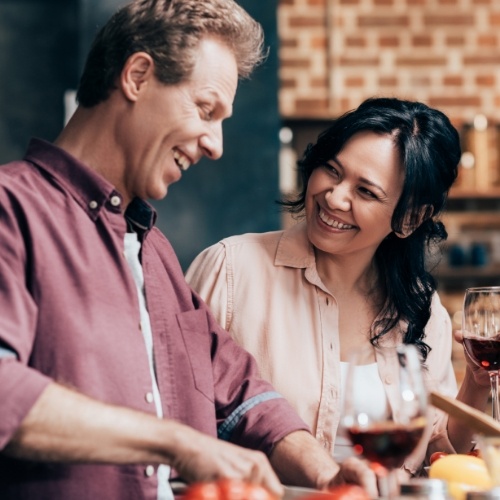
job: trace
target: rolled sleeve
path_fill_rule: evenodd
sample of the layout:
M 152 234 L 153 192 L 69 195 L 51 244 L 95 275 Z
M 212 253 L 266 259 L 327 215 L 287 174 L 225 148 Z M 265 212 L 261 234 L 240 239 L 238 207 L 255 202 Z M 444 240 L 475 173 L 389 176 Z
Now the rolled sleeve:
M 7 444 L 43 390 L 51 380 L 27 366 L 28 361 L 32 351 L 36 327 L 37 307 L 26 285 L 26 270 L 29 266 L 29 258 L 26 253 L 24 241 L 17 223 L 25 218 L 4 190 L 0 190 L 0 240 L 2 244 L 0 248 L 0 403 L 0 450 Z
M 32 369 L 22 364 L 12 357 L 0 358 L 0 400 L 2 403 L 0 406 L 0 449 L 3 449 L 10 440 L 36 401 L 47 386 L 51 381 L 51 379 Z
M 452 363 L 452 348 L 453 338 L 451 320 L 449 314 L 440 301 L 439 296 L 435 292 L 431 307 L 431 317 L 426 328 L 426 336 L 425 340 L 432 348 L 427 358 L 426 383 L 428 391 L 435 391 L 453 398 L 457 395 L 458 389 Z M 447 433 L 448 415 L 431 405 L 428 410 L 431 429 L 425 455 L 425 464 L 429 463 L 430 456 L 436 451 L 442 451 L 450 453 L 456 453 L 450 441 Z
M 287 435 L 295 431 L 300 430 L 310 431 L 306 424 L 302 421 L 295 411 L 283 397 L 279 397 L 262 401 L 242 416 L 232 430 L 230 438 L 232 442 L 236 443 L 248 448 L 258 449 L 269 455 L 273 449 L 274 445 Z

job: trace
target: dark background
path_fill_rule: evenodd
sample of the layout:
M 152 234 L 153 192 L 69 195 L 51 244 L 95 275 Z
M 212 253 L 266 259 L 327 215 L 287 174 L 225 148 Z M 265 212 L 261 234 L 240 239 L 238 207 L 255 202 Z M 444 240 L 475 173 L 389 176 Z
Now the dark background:
M 279 119 L 277 99 L 278 73 L 276 14 L 277 0 L 238 0 L 240 4 L 263 25 L 270 52 L 268 59 L 254 74 L 250 80 L 241 82 L 234 105 L 234 115 L 224 125 L 224 156 L 216 162 L 204 160 L 185 173 L 182 180 L 170 187 L 167 199 L 153 203 L 159 212 L 158 225 L 171 241 L 185 269 L 197 253 L 207 246 L 228 235 L 279 229 L 280 213 L 275 201 L 279 196 L 278 183 Z M 0 86 L 0 164 L 22 157 L 30 137 L 35 136 L 51 141 L 56 138 L 64 123 L 64 91 L 76 88 L 85 57 L 96 32 L 118 7 L 127 2 L 122 0 L 0 0 L 0 71 L 2 75 Z

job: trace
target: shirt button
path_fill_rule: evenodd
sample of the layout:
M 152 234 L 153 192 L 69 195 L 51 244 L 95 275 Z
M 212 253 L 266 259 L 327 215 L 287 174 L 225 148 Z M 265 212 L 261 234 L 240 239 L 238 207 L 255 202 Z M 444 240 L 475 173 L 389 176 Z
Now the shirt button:
M 390 376 L 386 376 L 388 377 L 385 377 L 385 380 L 386 384 L 390 385 L 391 383 L 392 385 L 392 378 Z
M 98 207 L 98 203 L 94 200 L 93 200 L 89 202 L 89 208 L 93 210 L 94 210 Z
M 328 307 L 329 303 L 329 297 L 326 297 L 326 304 Z
M 111 197 L 110 201 L 111 205 L 113 205 L 115 207 L 119 206 L 121 202 L 120 197 L 116 195 L 115 195 Z
M 154 397 L 152 393 L 151 392 L 147 392 L 145 396 L 145 398 L 146 402 L 151 403 L 154 401 Z
M 150 477 L 154 475 L 155 471 L 155 469 L 153 465 L 149 465 L 145 468 L 144 473 L 146 477 Z

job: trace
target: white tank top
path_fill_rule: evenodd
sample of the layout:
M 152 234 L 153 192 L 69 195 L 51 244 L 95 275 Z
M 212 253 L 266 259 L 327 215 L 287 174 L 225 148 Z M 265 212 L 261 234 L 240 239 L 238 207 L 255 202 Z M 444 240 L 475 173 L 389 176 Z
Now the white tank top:
M 377 412 L 381 417 L 386 413 L 388 403 L 384 387 L 379 375 L 378 368 L 376 363 L 355 367 L 359 371 L 356 375 L 356 380 L 362 384 L 363 391 L 356 392 L 362 400 L 362 404 L 369 408 L 372 413 Z M 350 441 L 344 428 L 340 425 L 337 432 L 334 449 L 334 457 L 336 461 L 340 463 L 346 458 L 355 455 Z M 348 363 L 341 361 L 341 420 L 342 422 L 345 394 L 345 385 L 348 367 Z

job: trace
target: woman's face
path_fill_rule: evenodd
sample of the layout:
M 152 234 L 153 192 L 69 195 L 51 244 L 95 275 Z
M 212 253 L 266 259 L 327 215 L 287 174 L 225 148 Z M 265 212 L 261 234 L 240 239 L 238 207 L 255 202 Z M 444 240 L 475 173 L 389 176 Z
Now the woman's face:
M 392 216 L 402 191 L 404 179 L 404 172 L 392 136 L 379 134 L 369 131 L 356 133 L 347 143 L 339 154 L 324 165 L 316 168 L 312 173 L 308 183 L 306 195 L 306 215 L 308 235 L 310 241 L 317 249 L 328 254 L 341 255 L 355 254 L 372 258 L 377 248 L 384 238 L 392 232 L 391 225 Z

